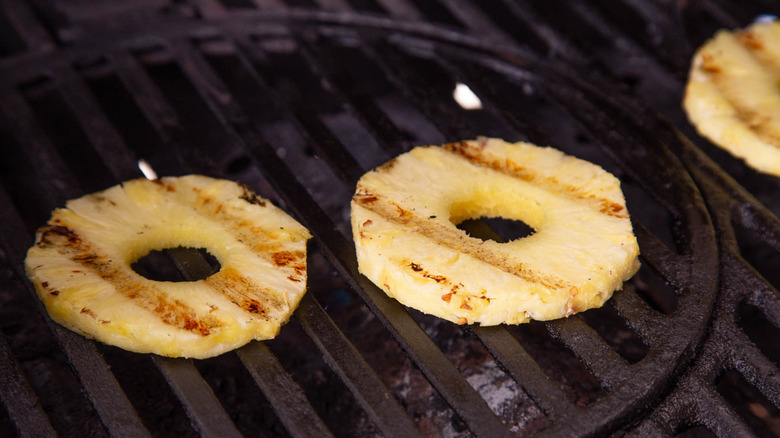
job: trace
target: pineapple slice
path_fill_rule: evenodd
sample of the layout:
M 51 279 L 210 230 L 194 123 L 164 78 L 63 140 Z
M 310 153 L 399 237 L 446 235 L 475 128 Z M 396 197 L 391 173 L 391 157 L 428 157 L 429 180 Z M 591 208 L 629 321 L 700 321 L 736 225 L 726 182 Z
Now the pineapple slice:
M 53 320 L 78 333 L 131 351 L 175 357 L 207 358 L 237 348 L 254 339 L 260 340 L 274 337 L 299 303 L 306 289 L 306 242 L 310 235 L 306 229 L 267 200 L 259 198 L 247 187 L 234 182 L 195 175 L 152 180 L 138 179 L 68 202 L 65 208 L 55 210 L 47 225 L 39 229 L 25 261 L 26 272 Z M 180 246 L 207 249 L 221 264 L 220 270 L 207 278 L 196 281 L 178 282 L 152 281 L 135 272 L 130 265 L 151 251 Z
M 780 176 L 780 23 L 774 21 L 767 23 L 757 23 L 743 30 L 734 32 L 722 30 L 700 48 L 694 56 L 683 101 L 683 106 L 690 120 L 700 134 L 732 154 L 745 160 L 747 164 L 762 172 Z
M 394 298 L 408 306 L 459 324 L 497 325 L 558 318 L 601 305 L 638 270 L 638 248 L 618 180 L 600 167 L 552 149 L 521 143 L 510 144 L 498 139 L 481 139 L 438 146 L 418 147 L 365 174 L 359 181 L 352 202 L 352 226 L 360 272 Z M 476 239 L 456 227 L 458 222 L 477 217 L 502 217 L 525 222 L 536 231 L 530 236 L 505 243 Z

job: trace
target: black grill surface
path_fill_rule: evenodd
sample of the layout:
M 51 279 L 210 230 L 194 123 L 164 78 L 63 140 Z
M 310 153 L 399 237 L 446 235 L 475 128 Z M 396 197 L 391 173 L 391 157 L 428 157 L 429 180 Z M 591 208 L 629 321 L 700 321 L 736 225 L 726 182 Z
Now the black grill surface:
M 679 108 L 692 51 L 718 28 L 744 26 L 761 14 L 778 13 L 780 6 L 768 0 L 610 1 L 325 0 L 49 1 L 0 0 L 0 406 L 0 436 L 621 436 L 780 436 L 780 219 L 780 178 L 759 174 L 697 136 Z M 349 224 L 349 201 L 358 177 L 368 170 L 415 146 L 477 137 L 494 136 L 549 145 L 598 164 L 620 178 L 641 250 L 642 269 L 604 306 L 562 320 L 508 327 L 460 327 L 400 306 L 358 273 Z M 242 181 L 283 208 L 311 230 L 308 294 L 276 340 L 256 342 L 213 359 L 197 361 L 135 354 L 85 339 L 51 322 L 25 277 L 22 262 L 35 232 L 64 201 L 141 176 L 140 159 L 162 176 L 196 173 Z M 171 254 L 183 277 L 201 277 L 212 268 L 202 256 Z M 483 238 L 511 238 L 505 222 L 475 221 L 468 231 Z M 463 109 L 451 95 L 459 83 L 468 85 L 481 100 L 482 109 Z

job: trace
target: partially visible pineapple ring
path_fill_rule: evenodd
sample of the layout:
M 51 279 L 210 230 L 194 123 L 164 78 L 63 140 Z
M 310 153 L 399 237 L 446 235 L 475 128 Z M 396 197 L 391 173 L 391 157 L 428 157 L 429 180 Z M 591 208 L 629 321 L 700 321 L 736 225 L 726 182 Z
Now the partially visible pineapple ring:
M 237 348 L 254 339 L 268 339 L 275 336 L 297 306 L 306 289 L 306 242 L 310 235 L 306 229 L 268 201 L 258 197 L 247 187 L 234 182 L 195 175 L 154 180 L 137 179 L 68 202 L 65 208 L 55 210 L 47 225 L 38 230 L 34 246 L 29 249 L 25 263 L 26 271 L 53 320 L 70 329 L 91 338 L 132 351 L 176 357 L 206 358 Z M 219 260 L 222 269 L 205 279 L 191 282 L 168 282 L 148 280 L 134 271 L 130 265 L 151 251 L 180 246 L 205 248 Z
M 394 298 L 415 309 L 461 324 L 491 325 L 553 319 L 601 305 L 638 270 L 638 249 L 618 180 L 600 167 L 552 149 L 521 143 L 509 144 L 500 139 L 482 139 L 438 146 L 418 147 L 365 174 L 359 181 L 352 202 L 352 226 L 360 272 Z M 454 225 L 464 220 L 483 216 L 522 220 L 536 230 L 533 235 L 507 243 L 484 241 L 469 236 Z
M 683 106 L 691 122 L 697 129 L 699 133 L 732 154 L 745 160 L 747 164 L 762 172 L 780 176 L 780 23 L 774 21 L 767 23 L 757 23 L 743 30 L 733 31 L 722 30 L 700 47 L 693 58 L 683 101 Z

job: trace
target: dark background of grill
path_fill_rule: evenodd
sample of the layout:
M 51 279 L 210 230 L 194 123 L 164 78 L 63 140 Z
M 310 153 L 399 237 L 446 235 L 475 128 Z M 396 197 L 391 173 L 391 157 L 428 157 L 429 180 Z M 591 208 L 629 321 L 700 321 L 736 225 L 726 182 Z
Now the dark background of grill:
M 512 387 L 514 409 L 500 409 L 501 420 L 522 434 L 606 434 L 770 435 L 778 433 L 778 250 L 780 241 L 778 179 L 757 174 L 696 136 L 678 106 L 691 51 L 718 28 L 743 26 L 761 13 L 778 13 L 774 2 L 684 1 L 501 2 L 275 1 L 22 2 L 0 2 L 0 74 L 4 80 L 0 112 L 2 267 L 0 434 L 98 436 L 107 434 L 298 435 L 405 435 L 417 425 L 421 433 L 497 436 L 507 430 L 463 379 L 497 368 L 481 394 Z M 361 172 L 412 146 L 486 134 L 559 144 L 631 181 L 642 174 L 590 145 L 609 137 L 610 123 L 598 120 L 592 131 L 556 132 L 560 119 L 549 123 L 501 93 L 518 90 L 496 85 L 468 70 L 479 48 L 495 49 L 497 59 L 550 59 L 602 88 L 589 98 L 609 97 L 598 105 L 622 105 L 632 116 L 618 122 L 619 127 L 637 118 L 646 130 L 632 126 L 627 135 L 655 131 L 682 160 L 704 196 L 717 240 L 685 229 L 701 218 L 675 217 L 682 209 L 661 194 L 662 181 L 650 181 L 651 188 L 628 188 L 629 209 L 642 224 L 638 232 L 646 264 L 662 274 L 647 269 L 607 306 L 564 321 L 516 328 L 464 330 L 395 306 L 355 273 L 345 205 Z M 205 361 L 174 360 L 133 354 L 89 342 L 49 322 L 23 276 L 22 259 L 35 229 L 65 200 L 141 175 L 133 164 L 141 156 L 163 174 L 203 173 L 243 180 L 303 221 L 315 234 L 310 261 L 310 293 L 278 339 Z M 678 363 L 655 384 L 636 371 L 661 355 L 653 346 L 686 343 Z M 453 84 L 464 77 L 488 103 L 485 111 L 463 112 L 447 98 Z M 691 276 L 671 268 L 697 262 L 666 256 L 662 244 L 718 262 Z M 653 119 L 655 110 L 694 141 L 725 173 Z M 690 330 L 668 325 L 686 311 L 699 317 Z M 717 303 L 697 301 L 687 288 L 717 293 Z M 259 49 L 235 48 L 234 35 L 253 37 Z M 654 387 L 651 397 L 622 399 L 615 394 L 641 394 L 639 382 Z M 349 49 L 351 40 L 377 57 L 365 59 Z M 240 57 L 248 58 L 256 75 L 242 76 Z M 658 327 L 668 328 L 672 340 L 660 339 Z M 410 377 L 414 384 L 398 384 L 398 376 Z M 688 239 L 714 248 L 691 248 Z M 613 410 L 621 415 L 592 418 Z

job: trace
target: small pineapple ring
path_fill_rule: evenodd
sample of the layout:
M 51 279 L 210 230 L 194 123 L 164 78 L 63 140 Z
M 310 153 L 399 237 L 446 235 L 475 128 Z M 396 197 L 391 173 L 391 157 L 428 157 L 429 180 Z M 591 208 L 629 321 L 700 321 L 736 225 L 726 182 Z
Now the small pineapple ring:
M 780 81 L 780 22 L 774 21 L 767 23 L 757 23 L 743 30 L 734 32 L 722 30 L 698 49 L 693 59 L 683 101 L 683 106 L 691 122 L 700 134 L 737 157 L 744 159 L 747 164 L 762 172 L 780 176 L 780 93 L 777 88 Z
M 47 225 L 37 231 L 35 245 L 30 248 L 25 261 L 26 271 L 53 320 L 74 331 L 108 344 L 137 352 L 199 358 L 210 357 L 241 346 L 253 339 L 273 338 L 298 304 L 306 289 L 306 241 L 310 236 L 307 230 L 268 201 L 258 197 L 247 187 L 234 182 L 195 175 L 154 180 L 137 179 L 67 202 L 66 208 L 56 209 Z M 205 248 L 220 261 L 220 271 L 205 279 L 189 282 L 152 281 L 136 273 L 130 265 L 150 251 L 179 246 Z
M 618 180 L 600 167 L 552 149 L 521 143 L 510 144 L 501 140 L 481 138 L 474 141 L 416 148 L 364 175 L 359 181 L 352 202 L 352 226 L 360 272 L 390 295 L 409 307 L 461 324 L 472 323 L 491 325 L 553 319 L 601 305 L 638 270 L 638 248 Z M 506 243 L 484 241 L 469 236 L 454 225 L 464 220 L 478 217 L 500 217 L 524 221 L 537 231 L 531 236 Z

